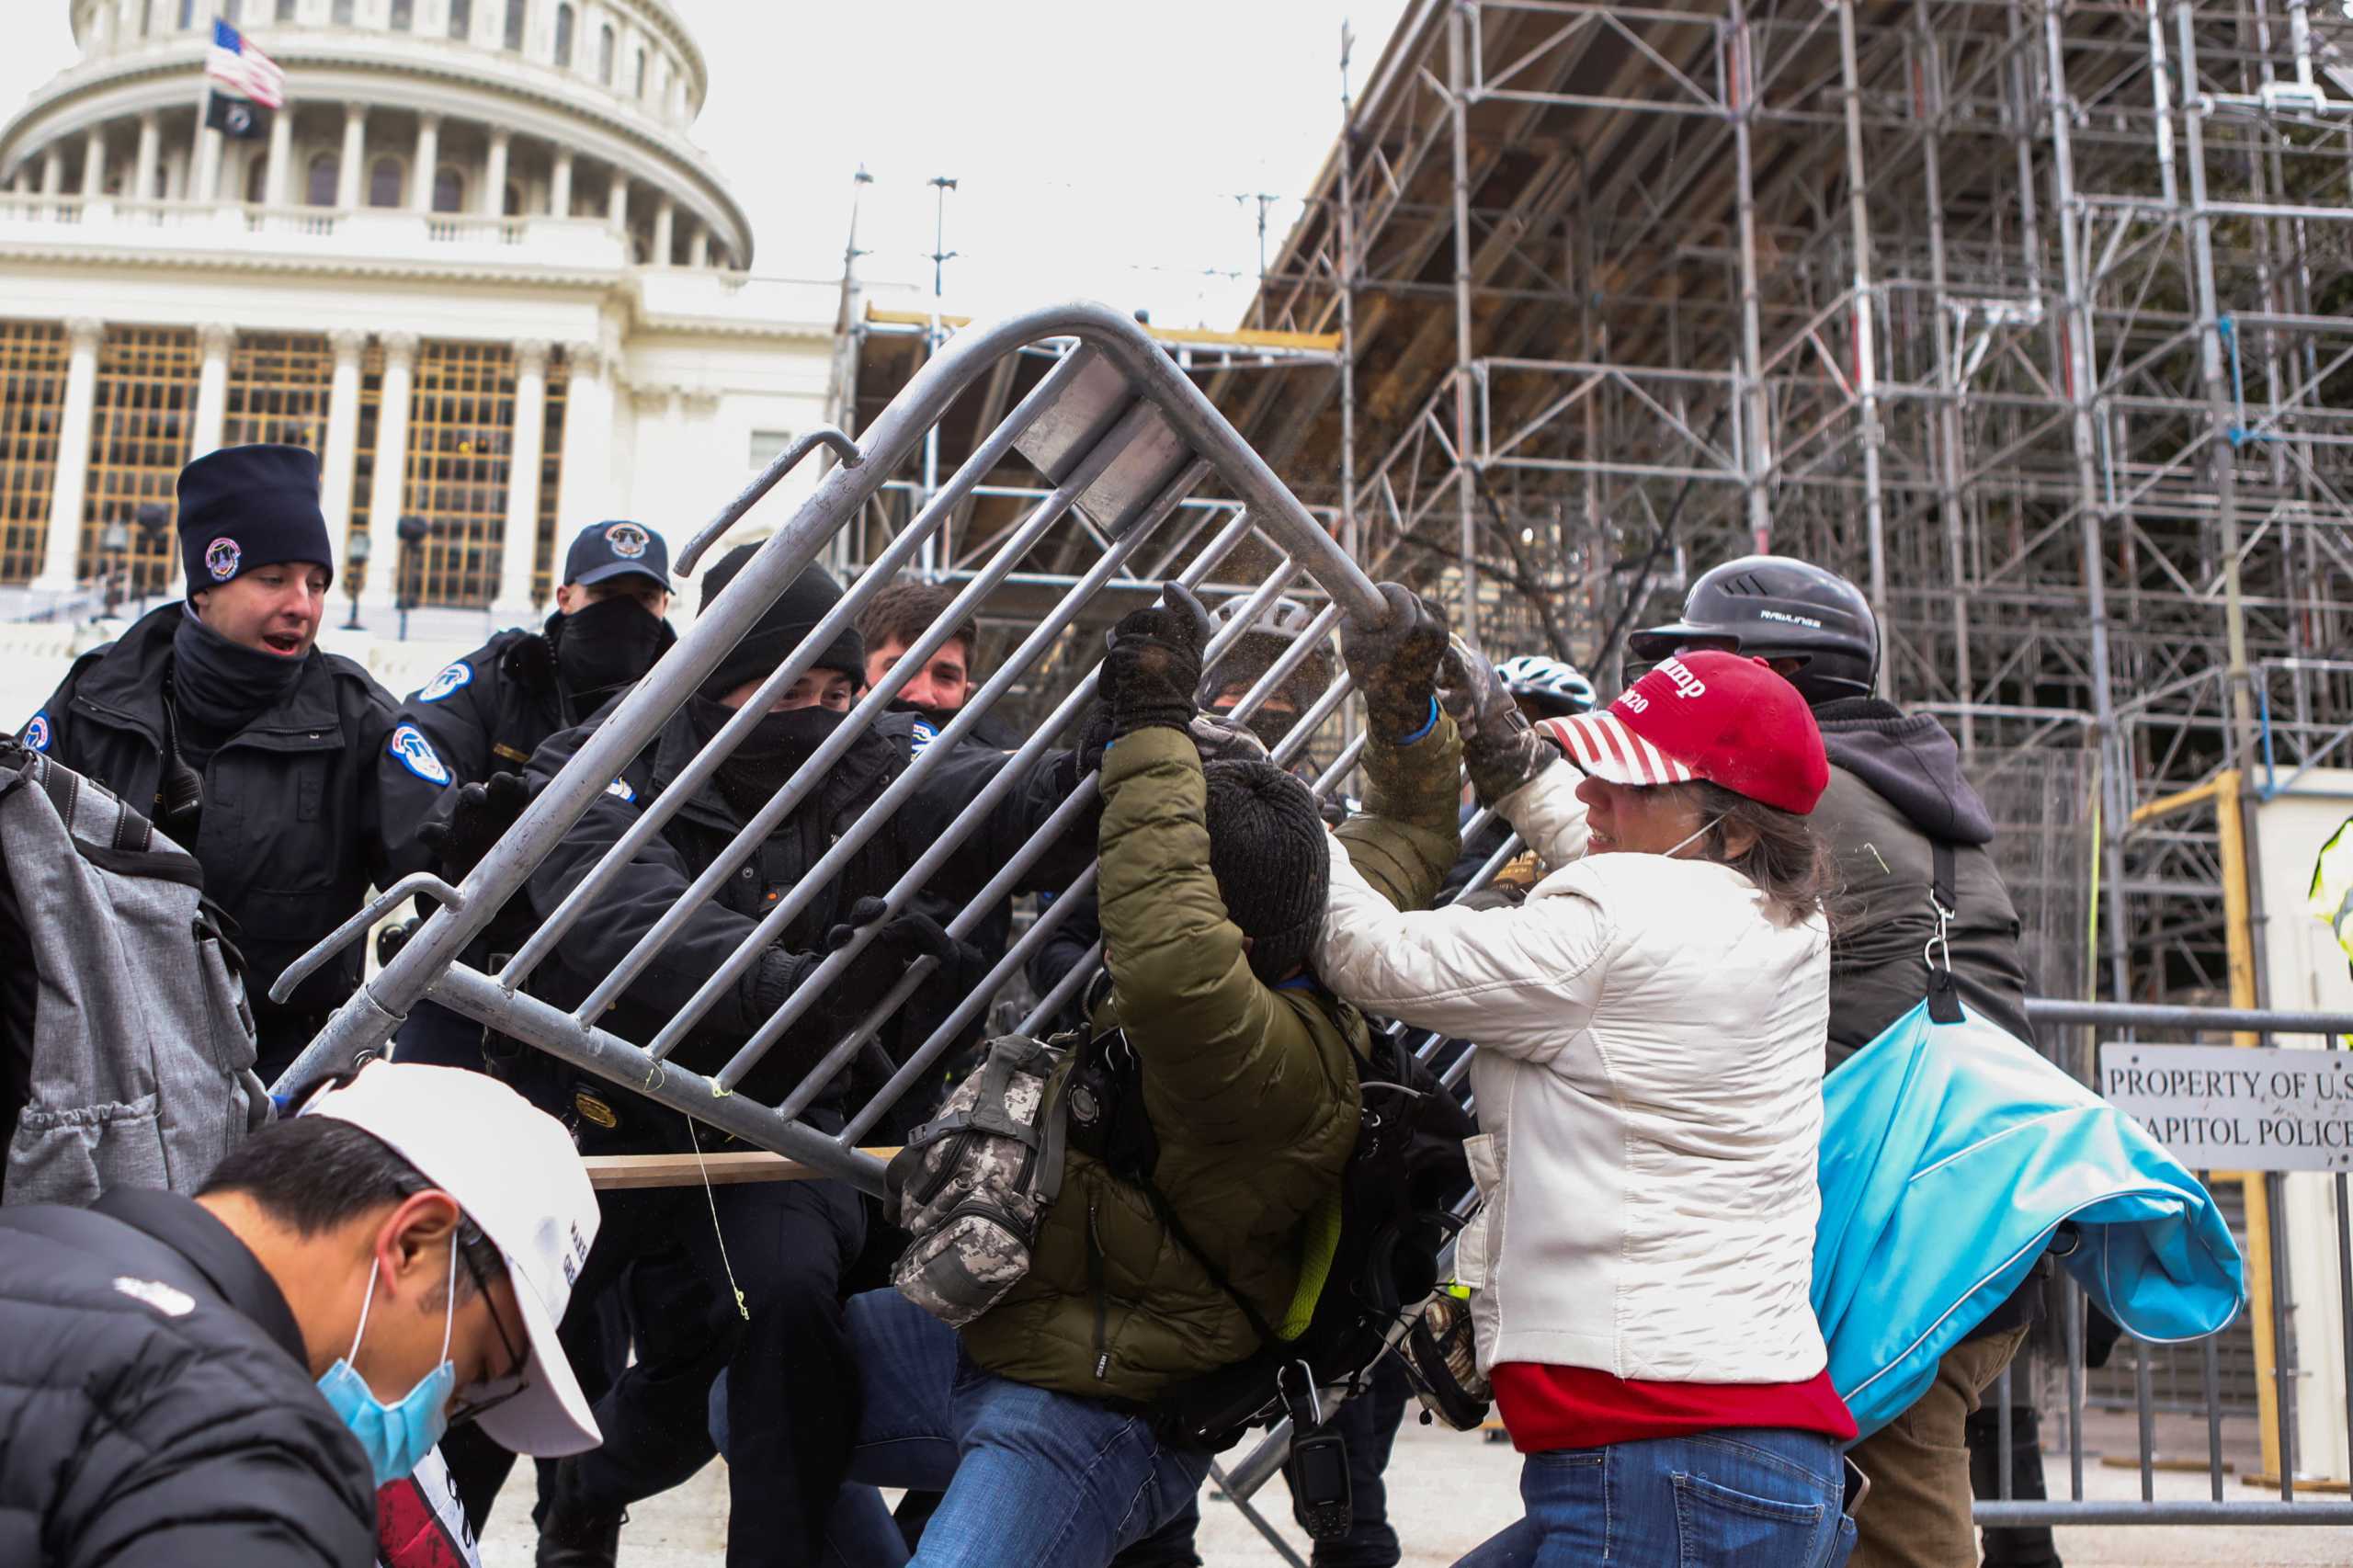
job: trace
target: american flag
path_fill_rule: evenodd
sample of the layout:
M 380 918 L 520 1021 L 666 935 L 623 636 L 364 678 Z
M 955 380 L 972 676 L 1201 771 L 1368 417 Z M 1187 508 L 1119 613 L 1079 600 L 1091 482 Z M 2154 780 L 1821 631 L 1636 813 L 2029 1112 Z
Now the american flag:
M 285 72 L 228 23 L 215 19 L 213 44 L 208 54 L 206 75 L 256 103 L 274 108 L 284 107 Z

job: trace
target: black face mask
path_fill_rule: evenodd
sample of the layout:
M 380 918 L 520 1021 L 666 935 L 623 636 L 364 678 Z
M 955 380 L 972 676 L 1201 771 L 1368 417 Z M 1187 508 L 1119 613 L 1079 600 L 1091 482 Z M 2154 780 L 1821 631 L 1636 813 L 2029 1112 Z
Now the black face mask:
M 1270 751 L 1280 744 L 1297 725 L 1302 716 L 1299 710 L 1282 711 L 1262 703 L 1244 723 Z M 1238 701 L 1212 704 L 1210 710 L 1221 718 L 1230 718 Z
M 894 713 L 911 713 L 923 719 L 936 730 L 944 730 L 961 712 L 961 709 L 941 709 L 898 699 L 889 704 L 888 710 Z
M 257 650 L 232 641 L 203 623 L 190 605 L 175 631 L 170 683 L 176 716 L 194 733 L 216 746 L 243 729 L 250 720 L 279 702 L 291 692 L 308 665 L 308 655 L 290 657 Z
M 749 819 L 840 726 L 847 714 L 822 706 L 814 705 L 765 714 L 715 775 L 721 791 L 740 815 Z M 699 695 L 689 699 L 689 710 L 698 731 L 706 737 L 713 735 L 736 711 L 723 704 Z
M 577 705 L 642 678 L 656 662 L 665 641 L 665 623 L 633 597 L 608 597 L 563 618 L 557 624 L 555 660 L 560 685 Z

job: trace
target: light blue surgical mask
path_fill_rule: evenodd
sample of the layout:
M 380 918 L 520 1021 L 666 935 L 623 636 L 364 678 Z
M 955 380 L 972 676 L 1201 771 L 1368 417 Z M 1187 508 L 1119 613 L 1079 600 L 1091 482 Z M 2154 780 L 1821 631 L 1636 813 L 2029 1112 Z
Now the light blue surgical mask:
M 373 1468 L 375 1485 L 380 1488 L 411 1474 L 446 1431 L 449 1401 L 454 1390 L 454 1367 L 448 1355 L 455 1308 L 456 1237 L 453 1230 L 448 1309 L 440 1364 L 394 1405 L 384 1405 L 351 1364 L 363 1336 L 379 1266 L 372 1262 L 368 1291 L 351 1350 L 317 1381 L 317 1386 L 330 1407 L 359 1441 Z

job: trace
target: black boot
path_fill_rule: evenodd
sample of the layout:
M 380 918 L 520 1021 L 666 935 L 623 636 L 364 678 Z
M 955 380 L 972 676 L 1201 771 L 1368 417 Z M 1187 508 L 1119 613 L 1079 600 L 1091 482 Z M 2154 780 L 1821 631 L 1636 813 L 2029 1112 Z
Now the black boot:
M 619 1532 L 627 1517 L 622 1509 L 602 1511 L 578 1497 L 576 1466 L 568 1460 L 556 1465 L 554 1483 L 541 1517 L 535 1561 L 536 1568 L 615 1568 Z

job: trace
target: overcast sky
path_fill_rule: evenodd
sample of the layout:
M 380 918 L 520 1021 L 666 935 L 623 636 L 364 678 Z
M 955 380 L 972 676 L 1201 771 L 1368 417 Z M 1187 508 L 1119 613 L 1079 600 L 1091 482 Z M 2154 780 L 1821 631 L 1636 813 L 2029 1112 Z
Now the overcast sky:
M 756 226 L 756 273 L 808 278 L 839 277 L 856 170 L 870 171 L 859 219 L 860 276 L 930 286 L 936 176 L 961 182 L 946 199 L 947 290 L 953 308 L 988 312 L 1079 294 L 1152 312 L 1160 324 L 1238 324 L 1258 259 L 1257 210 L 1256 193 L 1282 197 L 1267 214 L 1270 246 L 1288 230 L 1340 123 L 1340 28 L 1347 20 L 1357 36 L 1351 77 L 1362 84 L 1406 0 L 1194 0 L 1169 7 L 1117 0 L 675 0 L 710 60 L 711 92 L 693 135 L 715 158 Z M 75 59 L 65 0 L 0 0 L 17 25 L 0 59 L 0 109 L 13 116 L 28 92 Z

